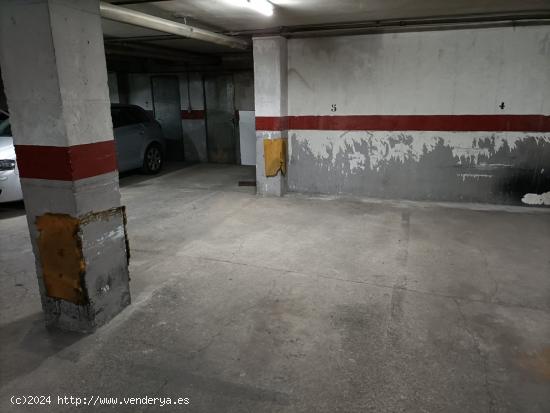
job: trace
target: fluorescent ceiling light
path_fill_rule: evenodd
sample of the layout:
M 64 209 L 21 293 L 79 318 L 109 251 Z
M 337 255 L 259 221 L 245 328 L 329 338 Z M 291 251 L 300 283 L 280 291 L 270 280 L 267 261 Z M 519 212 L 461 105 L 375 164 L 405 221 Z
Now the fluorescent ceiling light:
M 235 5 L 248 8 L 266 16 L 273 16 L 274 8 L 273 4 L 266 0 L 229 0 L 229 2 Z

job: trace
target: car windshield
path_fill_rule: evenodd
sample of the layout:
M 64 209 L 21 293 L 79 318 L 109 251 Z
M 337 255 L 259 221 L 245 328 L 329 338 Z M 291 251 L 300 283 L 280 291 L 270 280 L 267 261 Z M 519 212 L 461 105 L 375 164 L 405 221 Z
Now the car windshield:
M 150 122 L 149 117 L 143 109 L 136 107 L 128 106 L 130 107 L 111 107 L 111 113 L 113 124 L 113 128 L 117 128 L 125 126 L 137 124 Z
M 11 132 L 10 121 L 9 123 L 9 118 L 5 118 L 4 120 L 0 120 L 0 137 L 10 136 L 11 137 L 12 136 Z

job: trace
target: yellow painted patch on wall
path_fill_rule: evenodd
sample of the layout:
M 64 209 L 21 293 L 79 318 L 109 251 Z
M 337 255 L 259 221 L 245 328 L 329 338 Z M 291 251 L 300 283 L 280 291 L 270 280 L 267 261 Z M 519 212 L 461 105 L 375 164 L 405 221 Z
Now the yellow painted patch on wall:
M 277 139 L 264 139 L 264 151 L 265 173 L 266 177 L 273 177 L 277 175 L 280 170 L 283 176 L 286 174 L 286 169 L 287 165 L 286 161 L 287 147 L 287 138 L 279 138 Z
M 79 219 L 63 214 L 54 214 L 48 213 L 36 218 L 36 225 L 40 233 L 37 241 L 46 293 L 49 297 L 63 299 L 78 304 L 86 304 L 87 298 L 81 284 L 82 276 L 86 270 L 82 252 L 82 246 L 78 235 L 80 223 Z

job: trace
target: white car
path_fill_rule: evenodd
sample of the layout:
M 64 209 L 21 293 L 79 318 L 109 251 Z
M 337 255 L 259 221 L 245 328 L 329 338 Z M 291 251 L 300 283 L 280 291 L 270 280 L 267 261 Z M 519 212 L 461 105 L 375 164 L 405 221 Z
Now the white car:
M 155 174 L 159 172 L 163 165 L 165 150 L 165 143 L 163 133 L 159 123 L 138 106 L 114 104 L 110 106 L 113 123 L 113 129 L 117 152 L 118 170 L 122 172 L 140 168 L 144 173 Z M 0 110 L 0 202 L 18 201 L 23 198 L 20 184 L 15 152 L 8 114 Z
M 12 137 L 8 114 L 0 110 L 0 202 L 4 202 L 17 201 L 23 199 L 16 159 L 15 150 Z

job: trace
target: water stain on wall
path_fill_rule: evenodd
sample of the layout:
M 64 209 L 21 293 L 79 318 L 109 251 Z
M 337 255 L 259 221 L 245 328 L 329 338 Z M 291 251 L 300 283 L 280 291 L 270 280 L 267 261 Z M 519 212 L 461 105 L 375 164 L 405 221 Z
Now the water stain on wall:
M 344 138 L 332 135 L 319 139 L 292 133 L 289 172 L 289 190 L 317 193 L 341 194 L 422 200 L 484 202 L 519 204 L 526 193 L 540 194 L 550 191 L 550 136 L 524 133 L 514 136 L 486 133 L 470 138 L 442 135 L 432 132 L 421 137 L 405 133 L 373 133 L 368 131 L 348 133 Z

